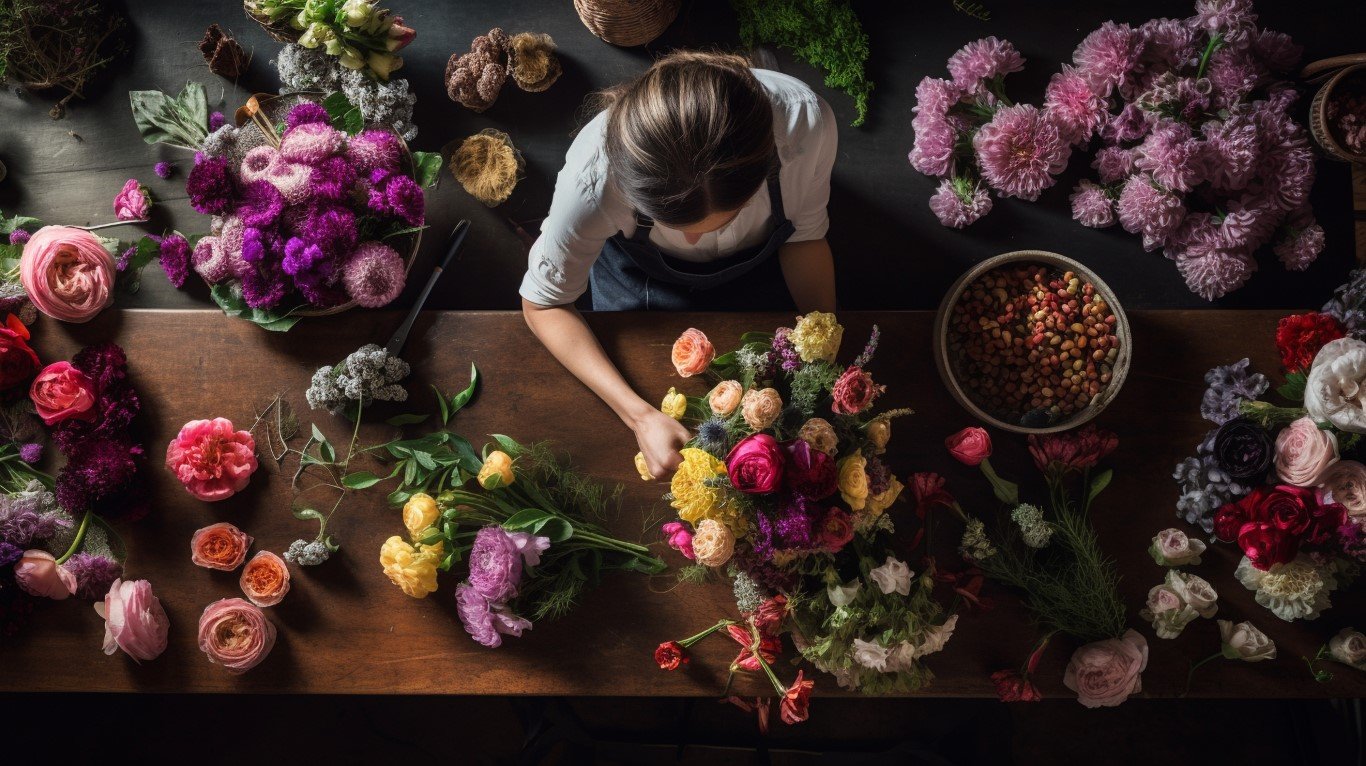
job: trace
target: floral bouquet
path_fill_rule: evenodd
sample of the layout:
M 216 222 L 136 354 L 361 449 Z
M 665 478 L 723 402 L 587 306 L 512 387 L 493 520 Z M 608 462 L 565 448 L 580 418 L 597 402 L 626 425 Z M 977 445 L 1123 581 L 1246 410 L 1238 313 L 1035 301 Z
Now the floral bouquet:
M 955 625 L 932 598 L 933 566 L 917 576 L 892 550 L 893 520 L 885 513 L 904 488 L 881 459 L 891 434 L 891 420 L 909 410 L 874 411 L 873 405 L 883 391 L 868 371 L 879 339 L 876 327 L 861 354 L 847 367 L 836 362 L 844 330 L 832 314 L 815 312 L 798 318 L 794 327 L 743 335 L 739 349 L 719 356 L 702 331 L 688 329 L 673 346 L 673 362 L 681 377 L 707 374 L 716 384 L 703 398 L 690 398 L 672 389 L 661 408 L 697 431 L 682 453 L 683 462 L 671 480 L 668 498 L 679 517 L 664 527 L 669 543 L 697 564 L 683 575 L 691 580 L 722 568 L 733 580 L 740 611 L 746 615 L 745 625 L 718 623 L 742 648 L 731 671 L 764 669 L 780 697 L 809 695 L 809 680 L 785 687 L 769 667 L 781 648 L 780 635 L 788 631 L 801 656 L 845 686 L 871 693 L 915 690 L 926 686 L 933 677 L 920 660 L 943 647 Z M 786 703 L 782 717 L 790 723 L 805 718 L 805 704 L 793 716 Z M 700 636 L 665 645 L 680 652 Z
M 1362 434 L 1366 434 L 1366 415 L 1359 398 L 1359 387 L 1366 383 L 1366 271 L 1357 270 L 1320 312 L 1287 316 L 1279 322 L 1275 337 L 1285 381 L 1276 391 L 1279 404 L 1262 400 L 1272 384 L 1265 375 L 1251 371 L 1248 358 L 1207 372 L 1201 414 L 1214 425 L 1195 453 L 1176 466 L 1175 477 L 1183 492 L 1176 507 L 1189 523 L 1197 524 L 1223 542 L 1234 543 L 1245 553 L 1235 572 L 1242 585 L 1256 592 L 1256 601 L 1284 620 L 1315 619 L 1330 606 L 1331 591 L 1349 585 L 1366 559 L 1366 467 L 1363 463 Z
M 1295 69 L 1302 50 L 1286 34 L 1258 28 L 1250 0 L 1196 0 L 1194 16 L 1186 19 L 1153 19 L 1136 27 L 1110 21 L 1088 34 L 1046 88 L 1042 107 L 1012 103 L 1004 93 L 1003 78 L 1023 68 L 1024 60 L 1010 43 L 993 37 L 969 43 L 948 60 L 949 79 L 927 77 L 918 85 L 912 167 L 942 180 L 929 205 L 944 225 L 963 228 L 989 212 L 990 192 L 1032 201 L 1053 184 L 1073 153 L 1100 139 L 1093 161 L 1097 179 L 1083 180 L 1071 195 L 1073 218 L 1091 228 L 1115 224 L 1142 237 L 1144 250 L 1160 249 L 1176 263 L 1191 290 L 1210 301 L 1240 287 L 1258 267 L 1253 253 L 1275 238 L 1275 252 L 1287 269 L 1305 270 L 1324 248 L 1324 235 L 1308 204 L 1315 166 L 1305 129 L 1289 115 L 1298 94 L 1285 78 Z
M 246 0 L 244 6 L 248 15 L 277 37 L 294 41 L 306 49 L 320 49 L 337 58 L 343 68 L 361 72 L 381 82 L 389 79 L 391 73 L 403 66 L 403 59 L 395 54 L 415 39 L 415 30 L 403 24 L 403 18 L 378 7 L 375 0 Z

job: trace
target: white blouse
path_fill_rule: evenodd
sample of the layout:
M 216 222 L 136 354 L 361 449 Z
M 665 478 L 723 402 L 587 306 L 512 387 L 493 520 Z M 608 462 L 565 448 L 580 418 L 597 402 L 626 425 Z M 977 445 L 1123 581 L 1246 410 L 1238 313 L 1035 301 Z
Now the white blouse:
M 590 269 L 608 238 L 619 232 L 628 237 L 635 233 L 634 211 L 607 180 L 608 165 L 604 149 L 605 111 L 586 124 L 573 141 L 557 180 L 551 208 L 531 251 L 520 294 L 535 305 L 554 306 L 572 303 L 587 290 Z M 773 104 L 775 140 L 781 166 L 779 179 L 785 213 L 795 226 L 792 242 L 822 239 L 827 232 L 830 177 L 837 150 L 837 123 L 829 105 L 800 80 L 778 72 L 755 69 L 754 74 L 767 91 Z M 649 240 L 673 257 L 698 262 L 714 260 L 762 243 L 768 237 L 771 206 L 766 186 L 762 186 L 730 223 L 690 244 L 681 232 L 660 225 L 653 227 Z

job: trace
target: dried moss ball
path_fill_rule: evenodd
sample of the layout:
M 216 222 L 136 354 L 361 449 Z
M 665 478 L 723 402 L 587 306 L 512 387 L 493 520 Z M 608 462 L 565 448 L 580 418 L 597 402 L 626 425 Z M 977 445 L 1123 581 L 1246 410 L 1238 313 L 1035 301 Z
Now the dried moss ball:
M 513 79 L 520 88 L 529 92 L 540 92 L 549 88 L 559 77 L 562 71 L 560 63 L 554 52 L 556 47 L 552 37 L 548 34 L 523 32 L 512 37 L 508 45 L 509 65 Z
M 456 179 L 468 193 L 486 205 L 492 207 L 506 201 L 511 194 L 522 174 L 523 160 L 507 134 L 494 129 L 487 129 L 465 139 L 450 158 L 450 169 Z

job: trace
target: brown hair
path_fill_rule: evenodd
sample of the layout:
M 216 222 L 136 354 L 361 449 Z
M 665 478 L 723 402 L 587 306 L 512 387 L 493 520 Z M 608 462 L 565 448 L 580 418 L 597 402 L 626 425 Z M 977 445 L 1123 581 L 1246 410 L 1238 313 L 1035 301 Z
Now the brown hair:
M 605 148 L 611 180 L 634 209 L 663 224 L 676 226 L 694 223 L 713 213 L 738 209 L 761 187 L 771 167 L 774 148 L 772 104 L 765 90 L 752 73 L 747 61 L 740 56 L 706 52 L 677 52 L 662 58 L 635 80 L 599 94 L 607 110 Z

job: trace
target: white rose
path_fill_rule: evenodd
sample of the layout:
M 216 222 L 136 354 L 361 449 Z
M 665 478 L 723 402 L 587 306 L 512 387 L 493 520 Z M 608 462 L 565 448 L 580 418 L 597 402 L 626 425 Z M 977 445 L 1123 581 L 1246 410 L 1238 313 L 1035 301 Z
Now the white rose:
M 1276 658 L 1276 647 L 1273 641 L 1249 622 L 1234 623 L 1227 620 L 1218 620 L 1224 656 L 1229 659 L 1237 659 L 1253 662 Z
M 1354 433 L 1366 433 L 1366 342 L 1350 338 L 1341 338 L 1328 343 L 1316 355 L 1307 380 L 1304 401 L 1306 412 L 1317 421 L 1329 423 L 1341 430 Z
M 913 666 L 917 653 L 917 646 L 909 641 L 902 641 L 890 650 L 886 665 L 886 672 L 901 672 L 909 670 Z
M 853 649 L 853 658 L 856 663 L 864 667 L 882 672 L 886 670 L 890 651 L 885 647 L 875 642 L 865 641 L 861 639 L 854 639 L 852 643 Z
M 1217 603 L 1218 595 L 1209 582 L 1196 575 L 1183 573 L 1176 570 L 1169 570 L 1166 583 L 1185 603 L 1191 607 L 1203 618 L 1212 618 L 1218 609 Z
M 1344 628 L 1329 641 L 1329 651 L 1333 659 L 1353 667 L 1359 670 L 1366 670 L 1366 635 L 1352 628 Z
M 906 563 L 888 555 L 883 565 L 871 570 L 869 574 L 870 579 L 879 587 L 883 594 L 896 593 L 903 596 L 908 596 L 910 591 L 910 585 L 913 574 Z
M 1173 567 L 1197 565 L 1201 562 L 1201 555 L 1207 547 L 1203 541 L 1189 538 L 1182 530 L 1169 528 L 1160 532 L 1153 538 L 1149 553 L 1158 565 Z
M 1187 625 L 1199 616 L 1198 612 L 1192 607 L 1168 584 L 1161 584 L 1150 589 L 1145 606 L 1139 613 L 1142 618 L 1151 621 L 1158 638 L 1171 639 L 1177 638 Z
M 838 585 L 829 585 L 827 588 L 827 594 L 830 601 L 836 608 L 846 606 L 855 600 L 861 587 L 861 583 L 856 580 L 848 584 L 842 586 Z
M 916 657 L 920 658 L 941 651 L 945 646 L 955 630 L 958 614 L 953 614 L 942 625 L 934 626 L 928 629 L 916 649 Z

